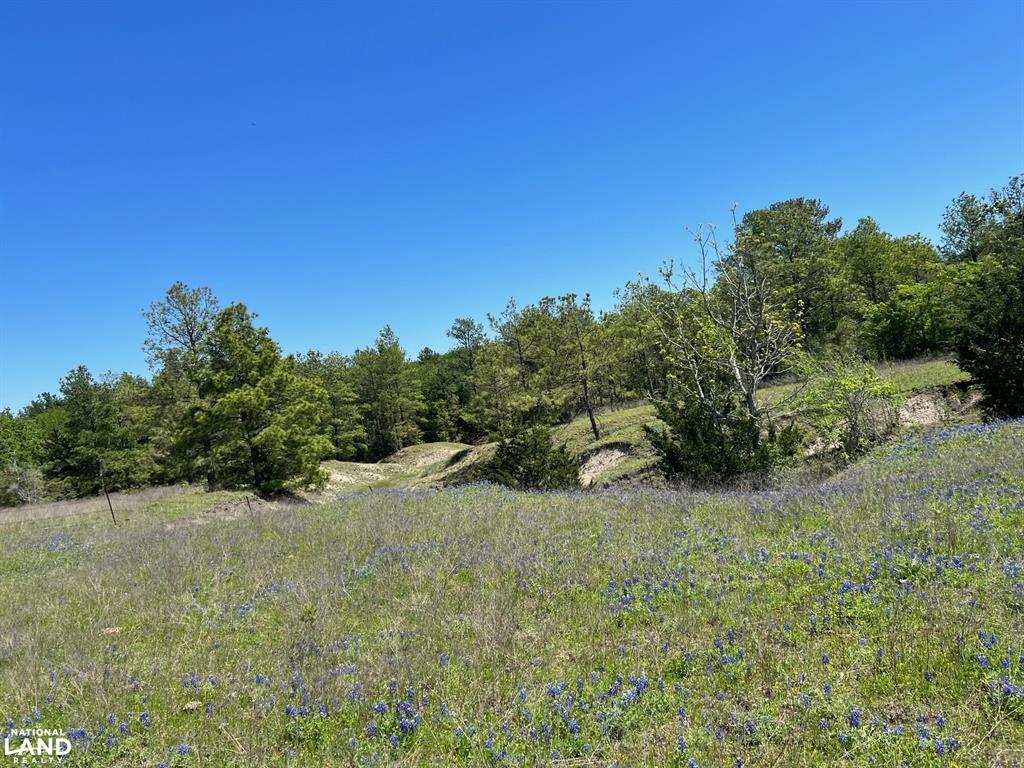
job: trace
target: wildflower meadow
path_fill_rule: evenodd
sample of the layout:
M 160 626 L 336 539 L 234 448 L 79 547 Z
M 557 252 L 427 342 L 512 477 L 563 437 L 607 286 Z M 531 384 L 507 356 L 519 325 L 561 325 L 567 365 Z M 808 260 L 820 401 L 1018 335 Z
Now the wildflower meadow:
M 247 506 L 230 494 L 198 494 L 159 500 L 115 527 L 101 515 L 7 524 L 0 561 L 0 708 L 9 734 L 23 728 L 59 729 L 73 744 L 63 763 L 76 766 L 817 766 L 1011 766 L 1024 760 L 1024 424 L 1014 421 L 927 433 L 877 451 L 826 484 L 768 492 L 695 493 L 617 489 L 596 492 L 522 493 L 484 485 L 441 491 L 371 491 L 320 504 Z

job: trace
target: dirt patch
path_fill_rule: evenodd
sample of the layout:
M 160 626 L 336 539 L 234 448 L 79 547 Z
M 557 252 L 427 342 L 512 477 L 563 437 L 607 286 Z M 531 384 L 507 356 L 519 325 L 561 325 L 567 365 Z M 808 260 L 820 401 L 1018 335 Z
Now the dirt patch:
M 374 487 L 392 482 L 410 472 L 404 465 L 379 463 L 367 464 L 352 462 L 329 461 L 323 463 L 322 467 L 328 474 L 326 487 L 317 491 L 305 491 L 299 495 L 307 500 L 315 502 L 332 499 L 341 493 L 350 493 L 356 491 L 364 491 Z
M 941 422 L 946 416 L 946 408 L 944 400 L 940 394 L 923 393 L 911 397 L 903 403 L 899 411 L 899 422 L 905 426 L 927 426 Z
M 584 487 L 592 485 L 599 476 L 613 469 L 625 461 L 629 455 L 626 450 L 616 447 L 607 447 L 599 450 L 590 456 L 580 469 L 580 482 Z
M 454 456 L 467 450 L 468 446 L 457 444 L 428 444 L 410 446 L 400 450 L 384 459 L 380 463 L 385 466 L 398 464 L 406 468 L 421 469 L 435 465 L 442 465 L 451 461 Z
M 815 456 L 831 452 L 837 450 L 841 447 L 840 443 L 835 441 L 830 442 L 821 437 L 817 437 L 805 447 L 805 456 Z

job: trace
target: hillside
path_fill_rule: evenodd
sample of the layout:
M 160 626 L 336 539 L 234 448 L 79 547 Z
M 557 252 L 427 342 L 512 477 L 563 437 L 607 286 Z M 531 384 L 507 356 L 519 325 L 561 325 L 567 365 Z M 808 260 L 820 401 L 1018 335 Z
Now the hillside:
M 246 504 L 239 494 L 194 494 L 154 501 L 112 527 L 102 514 L 5 525 L 0 565 L 0 709 L 18 723 L 69 730 L 75 744 L 66 765 L 284 765 L 325 765 L 578 764 L 648 766 L 786 765 L 985 766 L 996 764 L 1024 741 L 1024 614 L 1024 422 L 933 430 L 876 452 L 830 483 L 774 493 L 685 494 L 617 489 L 601 493 L 525 494 L 481 487 L 447 490 L 377 490 L 321 505 Z M 418 448 L 415 458 L 429 468 L 441 462 Z
M 552 430 L 556 444 L 565 445 L 581 463 L 581 483 L 588 488 L 654 480 L 651 470 L 656 460 L 642 427 L 657 424 L 654 405 L 640 404 L 627 407 L 602 409 L 596 417 L 602 437 L 595 441 L 587 417 L 581 416 Z M 494 451 L 494 445 L 472 446 L 459 443 L 430 443 L 409 447 L 376 464 L 331 461 L 323 463 L 331 478 L 325 496 L 378 488 L 422 488 L 441 487 L 474 480 L 474 466 Z M 954 364 L 944 360 L 923 360 L 878 365 L 880 376 L 896 385 L 903 405 L 900 419 L 906 431 L 943 423 L 963 423 L 977 417 L 971 398 L 959 390 L 969 377 Z M 765 403 L 783 403 L 793 395 L 799 384 L 787 383 L 764 388 L 761 395 Z M 813 425 L 807 420 L 801 427 L 813 438 Z

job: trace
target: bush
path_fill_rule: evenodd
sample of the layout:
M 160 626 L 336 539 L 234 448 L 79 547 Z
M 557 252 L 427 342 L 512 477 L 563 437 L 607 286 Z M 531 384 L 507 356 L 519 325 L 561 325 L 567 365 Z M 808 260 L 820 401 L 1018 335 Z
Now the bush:
M 657 403 L 657 413 L 665 427 L 644 426 L 644 430 L 659 459 L 659 468 L 666 477 L 673 480 L 683 480 L 695 486 L 715 486 L 745 476 L 763 477 L 773 468 L 796 452 L 800 443 L 800 434 L 791 424 L 778 432 L 773 426 L 762 436 L 759 426 L 739 409 L 735 401 L 728 401 L 721 414 L 716 414 L 697 401 L 665 402 Z
M 35 467 L 13 464 L 6 467 L 0 468 L 0 506 L 12 506 L 43 501 L 46 497 L 44 480 L 40 471 Z
M 554 447 L 549 429 L 542 427 L 535 427 L 518 432 L 500 443 L 494 456 L 485 463 L 482 472 L 482 479 L 519 489 L 562 489 L 579 487 L 579 468 L 577 462 L 564 446 Z
M 882 379 L 871 365 L 861 361 L 855 362 L 841 361 L 830 364 L 808 394 L 809 405 L 818 413 L 817 426 L 820 434 L 829 444 L 838 443 L 847 456 L 852 457 L 863 453 L 889 435 L 898 424 L 898 393 L 894 384 Z

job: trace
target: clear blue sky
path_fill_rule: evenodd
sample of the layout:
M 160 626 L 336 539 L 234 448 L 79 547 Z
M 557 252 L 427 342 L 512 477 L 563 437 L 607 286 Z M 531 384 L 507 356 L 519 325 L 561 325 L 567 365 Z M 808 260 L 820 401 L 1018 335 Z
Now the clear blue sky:
M 669 258 L 689 255 L 688 225 L 725 221 L 734 201 L 742 211 L 794 196 L 818 196 L 849 224 L 871 214 L 889 231 L 935 236 L 942 209 L 961 190 L 984 192 L 1024 169 L 1024 3 L 639 4 L 122 3 L 8 2 L 0 8 L 0 406 L 21 407 L 74 366 L 144 372 L 142 309 L 176 280 L 212 287 L 223 302 L 247 302 L 288 353 L 314 348 L 352 352 L 390 322 L 412 355 L 425 345 L 447 348 L 444 331 L 455 316 L 483 317 L 514 295 L 522 302 L 570 291 L 591 292 L 598 307 L 611 307 L 613 288 Z

